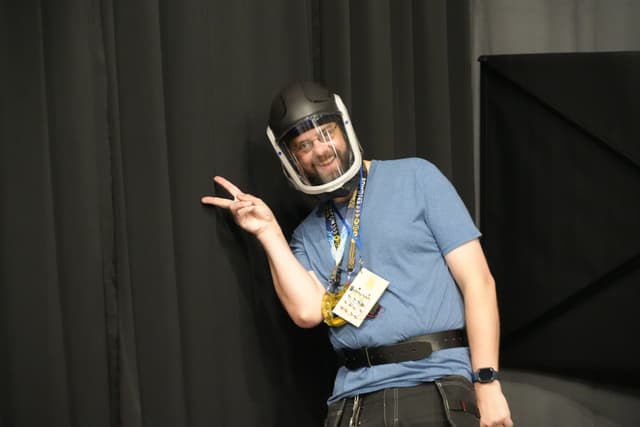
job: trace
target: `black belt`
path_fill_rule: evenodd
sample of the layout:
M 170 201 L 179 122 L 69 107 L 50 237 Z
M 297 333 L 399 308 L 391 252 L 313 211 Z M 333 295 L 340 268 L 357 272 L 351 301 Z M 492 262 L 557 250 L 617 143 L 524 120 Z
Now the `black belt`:
M 338 362 L 351 370 L 363 367 L 368 367 L 381 364 L 396 363 L 407 361 L 418 360 L 428 357 L 432 352 L 448 348 L 467 346 L 467 337 L 464 329 L 458 329 L 428 334 L 415 337 L 390 345 L 375 347 L 367 347 L 356 349 L 337 349 Z

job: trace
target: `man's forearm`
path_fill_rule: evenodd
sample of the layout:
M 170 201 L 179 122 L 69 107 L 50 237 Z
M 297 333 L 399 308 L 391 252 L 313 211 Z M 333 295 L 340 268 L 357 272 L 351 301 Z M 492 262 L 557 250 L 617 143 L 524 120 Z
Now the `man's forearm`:
M 281 302 L 296 325 L 303 327 L 312 327 L 318 325 L 322 320 L 321 305 L 322 297 L 325 292 L 324 288 L 317 279 L 308 272 L 294 256 L 278 224 L 274 222 L 255 236 L 263 246 L 267 255 L 275 290 Z
M 499 348 L 500 332 L 498 311 L 494 283 L 491 277 L 482 279 L 481 283 L 467 285 L 465 295 L 465 312 L 467 332 L 471 354 L 472 369 L 474 370 L 485 367 L 499 368 Z

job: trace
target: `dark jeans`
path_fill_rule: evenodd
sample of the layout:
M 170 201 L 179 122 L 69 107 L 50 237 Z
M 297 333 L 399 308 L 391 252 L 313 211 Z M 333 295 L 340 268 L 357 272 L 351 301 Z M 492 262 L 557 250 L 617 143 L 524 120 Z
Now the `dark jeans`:
M 329 405 L 325 427 L 346 427 L 351 426 L 374 427 L 383 427 L 392 426 L 405 427 L 409 426 L 422 427 L 479 427 L 479 419 L 474 390 L 472 383 L 464 377 L 458 376 L 448 376 L 434 382 L 426 383 L 414 387 L 389 388 L 366 394 L 340 400 Z

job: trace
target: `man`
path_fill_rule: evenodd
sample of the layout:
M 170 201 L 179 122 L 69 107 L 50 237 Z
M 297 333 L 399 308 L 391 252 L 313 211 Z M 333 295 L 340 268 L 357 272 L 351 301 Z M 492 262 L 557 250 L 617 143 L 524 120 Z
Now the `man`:
M 324 321 L 329 325 L 330 338 L 341 362 L 328 403 L 327 425 L 402 426 L 512 426 L 509 409 L 498 379 L 499 322 L 494 283 L 478 240 L 480 234 L 455 190 L 435 166 L 422 159 L 365 161 L 347 111 L 340 98 L 317 83 L 295 83 L 283 89 L 273 101 L 267 133 L 285 173 L 295 188 L 319 198 L 320 203 L 296 229 L 289 245 L 269 207 L 261 199 L 245 193 L 221 176 L 213 178 L 234 198 L 203 197 L 201 202 L 230 210 L 237 224 L 257 238 L 266 251 L 276 293 L 293 321 L 300 327 L 311 328 Z

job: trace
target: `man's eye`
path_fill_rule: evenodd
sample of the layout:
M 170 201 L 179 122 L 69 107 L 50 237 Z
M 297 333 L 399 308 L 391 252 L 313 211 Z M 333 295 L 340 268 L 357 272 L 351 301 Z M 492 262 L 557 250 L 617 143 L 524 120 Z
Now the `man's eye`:
M 321 132 L 321 136 L 326 139 L 327 139 L 331 138 L 332 134 L 332 130 L 330 129 L 323 129 Z
M 311 147 L 312 143 L 311 142 L 307 140 L 308 141 L 303 141 L 298 144 L 298 150 L 302 151 L 306 151 L 307 150 Z

